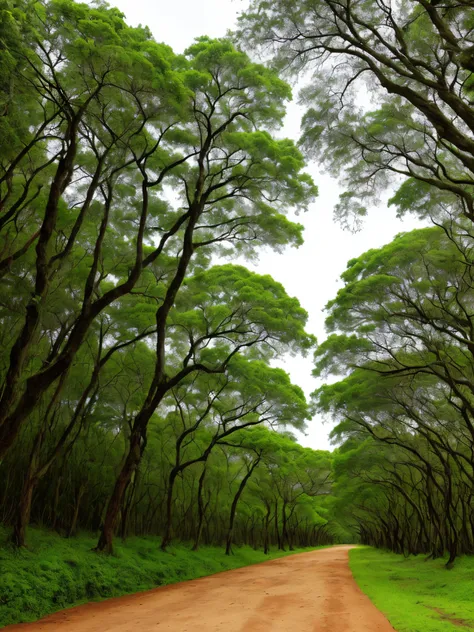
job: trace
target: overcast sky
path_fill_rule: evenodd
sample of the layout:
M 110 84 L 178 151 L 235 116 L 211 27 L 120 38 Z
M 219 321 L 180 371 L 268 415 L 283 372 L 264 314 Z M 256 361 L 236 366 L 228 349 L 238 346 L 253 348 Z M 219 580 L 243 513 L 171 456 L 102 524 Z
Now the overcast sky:
M 327 175 L 319 174 L 317 165 L 311 163 L 308 168 L 319 188 L 319 197 L 308 213 L 297 218 L 305 227 L 305 244 L 298 249 L 289 249 L 282 255 L 264 252 L 255 268 L 261 274 L 268 273 L 283 284 L 289 294 L 297 297 L 309 314 L 308 330 L 315 334 L 320 342 L 325 338 L 323 309 L 328 300 L 334 297 L 341 284 L 339 277 L 344 270 L 348 260 L 358 256 L 370 248 L 377 247 L 389 242 L 398 232 L 410 230 L 420 224 L 413 218 L 408 218 L 403 221 L 396 219 L 394 212 L 383 205 L 369 214 L 361 231 L 355 234 L 343 230 L 333 220 L 333 208 L 338 199 L 339 189 L 336 181 Z M 236 16 L 248 5 L 246 0 L 165 0 L 110 0 L 110 4 L 117 6 L 125 15 L 128 23 L 132 25 L 147 25 L 153 33 L 156 40 L 166 42 L 177 52 L 181 52 L 199 35 L 222 36 L 235 25 Z M 311 376 L 312 359 L 289 358 L 284 365 L 291 375 L 293 381 L 301 386 L 308 395 L 321 383 Z M 305 436 L 299 436 L 300 443 L 317 449 L 331 449 L 328 437 L 330 426 L 316 417 L 308 426 Z M 284 132 L 289 137 L 298 139 L 301 112 L 295 104 L 291 104 L 288 111 Z

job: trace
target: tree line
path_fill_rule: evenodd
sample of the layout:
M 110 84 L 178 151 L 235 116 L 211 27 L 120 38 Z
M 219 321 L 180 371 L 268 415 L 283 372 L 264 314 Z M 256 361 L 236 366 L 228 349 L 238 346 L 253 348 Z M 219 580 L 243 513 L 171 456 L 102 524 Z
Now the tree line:
M 154 41 L 148 29 L 128 27 L 121 13 L 100 2 L 88 6 L 67 0 L 7 2 L 1 8 L 0 187 L 0 460 L 2 520 L 12 526 L 14 543 L 24 545 L 30 519 L 71 535 L 80 527 L 100 532 L 97 550 L 112 552 L 114 535 L 157 533 L 165 550 L 175 536 L 193 542 L 221 542 L 230 553 L 233 542 L 280 547 L 353 539 L 403 553 L 449 554 L 448 566 L 474 548 L 474 433 L 472 247 L 474 208 L 474 16 L 471 3 L 461 0 L 403 2 L 352 0 L 253 0 L 231 39 L 198 38 L 181 56 Z M 307 314 L 280 284 L 239 264 L 265 246 L 278 250 L 302 244 L 302 226 L 291 218 L 311 205 L 318 191 L 305 169 L 305 157 L 314 157 L 344 185 L 335 216 L 344 224 L 358 227 L 367 210 L 387 194 L 400 215 L 414 212 L 429 225 L 349 262 L 340 292 L 327 306 L 329 338 L 315 350 L 315 375 L 336 375 L 340 380 L 317 389 L 309 406 L 302 392 L 274 362 L 288 353 L 304 354 L 315 348 L 315 338 L 306 332 Z M 291 428 L 302 429 L 315 411 L 336 420 L 334 454 L 302 448 L 292 439 Z M 299 145 L 278 135 L 291 91 L 283 77 L 301 72 L 308 84 L 299 95 L 306 108 Z M 270 63 L 255 63 L 244 50 L 262 52 Z
M 318 371 L 342 374 L 344 379 L 334 384 L 321 387 L 315 394 L 319 410 L 332 415 L 339 423 L 332 433 L 345 442 L 338 457 L 340 502 L 351 508 L 351 519 L 365 542 L 389 548 L 400 553 L 426 553 L 435 558 L 449 552 L 449 565 L 460 554 L 471 554 L 474 549 L 473 475 L 474 469 L 472 300 L 473 288 L 472 244 L 469 232 L 463 232 L 462 225 L 447 232 L 441 227 L 431 227 L 400 235 L 386 247 L 368 252 L 351 262 L 343 276 L 345 285 L 329 305 L 328 325 L 334 332 L 318 350 Z
M 362 542 L 407 554 L 425 553 L 435 558 L 449 552 L 448 568 L 459 554 L 474 552 L 473 456 L 474 452 L 473 294 L 474 146 L 474 15 L 472 3 L 460 0 L 403 2 L 350 0 L 310 0 L 295 4 L 285 0 L 254 0 L 240 23 L 241 37 L 272 51 L 280 68 L 312 76 L 300 95 L 307 108 L 302 123 L 302 145 L 338 176 L 344 189 L 335 213 L 344 224 L 358 227 L 368 208 L 378 203 L 385 192 L 392 191 L 389 203 L 402 215 L 411 211 L 426 221 L 429 227 L 397 236 L 390 245 L 369 251 L 350 262 L 342 276 L 343 287 L 327 306 L 328 339 L 316 350 L 316 376 L 337 375 L 340 381 L 317 388 L 313 398 L 315 409 L 338 422 L 332 436 L 339 445 L 334 458 L 333 510 L 342 527 L 358 534 Z
M 287 353 L 304 354 L 314 346 L 314 337 L 305 331 L 307 313 L 271 276 L 256 274 L 234 261 L 255 256 L 262 245 L 276 249 L 302 244 L 302 226 L 286 216 L 307 207 L 318 193 L 295 142 L 277 136 L 292 91 L 273 69 L 254 62 L 227 39 L 198 38 L 181 56 L 155 41 L 146 27 L 129 28 L 120 12 L 101 2 L 88 5 L 66 0 L 7 2 L 1 8 L 0 195 L 0 381 L 0 517 L 12 530 L 14 544 L 24 547 L 31 520 L 71 536 L 80 528 L 100 532 L 97 551 L 112 552 L 114 535 L 161 534 L 163 550 L 177 537 L 194 542 L 222 542 L 230 554 L 233 541 L 262 547 L 308 545 L 330 540 L 324 500 L 329 491 L 330 454 L 300 447 L 288 430 L 303 427 L 310 415 L 304 394 L 273 361 Z

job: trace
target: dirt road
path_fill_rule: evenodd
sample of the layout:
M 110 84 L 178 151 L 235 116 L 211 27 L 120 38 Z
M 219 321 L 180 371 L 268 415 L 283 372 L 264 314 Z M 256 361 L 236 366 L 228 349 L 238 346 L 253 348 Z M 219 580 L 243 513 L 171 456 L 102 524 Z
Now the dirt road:
M 393 632 L 393 628 L 385 618 L 360 591 L 352 577 L 348 564 L 348 546 L 341 546 L 296 555 L 195 580 L 156 589 L 143 593 L 82 606 L 60 612 L 33 624 L 21 624 L 4 628 L 5 632 L 280 632 Z

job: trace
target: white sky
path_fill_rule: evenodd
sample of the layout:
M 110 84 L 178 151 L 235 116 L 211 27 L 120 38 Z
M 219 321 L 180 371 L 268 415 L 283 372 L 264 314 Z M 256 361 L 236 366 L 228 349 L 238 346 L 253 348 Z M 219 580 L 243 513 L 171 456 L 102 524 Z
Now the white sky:
M 318 173 L 317 165 L 311 163 L 308 168 L 319 188 L 319 196 L 309 212 L 297 218 L 305 227 L 305 244 L 298 249 L 289 249 L 281 256 L 268 251 L 261 255 L 258 265 L 252 266 L 261 274 L 270 274 L 284 285 L 290 295 L 298 297 L 302 305 L 309 313 L 308 331 L 315 334 L 320 342 L 325 338 L 323 309 L 328 300 L 334 297 L 341 284 L 339 277 L 344 270 L 348 260 L 358 256 L 370 248 L 377 247 L 389 242 L 398 232 L 410 230 L 420 224 L 415 218 L 408 218 L 402 221 L 395 217 L 394 211 L 383 206 L 371 212 L 365 221 L 363 229 L 356 234 L 345 231 L 333 221 L 333 208 L 338 199 L 339 189 L 336 181 L 329 176 Z M 245 0 L 149 0 L 110 0 L 110 4 L 118 7 L 125 15 L 128 23 L 132 25 L 148 25 L 156 40 L 166 42 L 177 52 L 182 52 L 197 36 L 206 35 L 213 37 L 222 36 L 234 26 L 236 17 L 248 4 Z M 312 358 L 288 358 L 283 365 L 290 373 L 293 381 L 301 386 L 308 395 L 321 384 L 311 376 Z M 331 426 L 316 417 L 308 426 L 305 436 L 299 436 L 299 441 L 304 445 L 317 449 L 331 449 L 328 437 Z M 284 134 L 294 139 L 298 139 L 301 112 L 295 104 L 291 104 L 288 110 Z

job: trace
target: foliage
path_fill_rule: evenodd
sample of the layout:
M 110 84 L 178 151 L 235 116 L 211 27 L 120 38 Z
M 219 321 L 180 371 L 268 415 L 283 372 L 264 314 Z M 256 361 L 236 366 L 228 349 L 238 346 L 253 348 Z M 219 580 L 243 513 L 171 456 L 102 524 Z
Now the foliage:
M 250 432 L 258 424 L 277 429 L 302 428 L 309 417 L 305 396 L 284 371 L 271 367 L 271 362 L 287 353 L 304 354 L 314 346 L 314 337 L 305 330 L 307 314 L 277 281 L 230 262 L 237 257 L 255 258 L 263 245 L 279 251 L 302 243 L 302 225 L 289 219 L 290 214 L 305 210 L 318 193 L 295 142 L 277 136 L 292 90 L 271 67 L 254 62 L 228 39 L 197 38 L 181 56 L 154 40 L 147 27 L 129 27 L 119 11 L 102 2 L 88 4 L 65 0 L 7 3 L 1 6 L 0 59 L 2 89 L 0 132 L 5 140 L 0 151 L 0 434 L 1 521 L 13 527 L 13 542 L 23 548 L 31 519 L 71 536 L 82 527 L 101 532 L 97 549 L 112 552 L 114 535 L 158 533 L 213 543 L 256 542 L 274 519 L 274 535 L 267 534 L 265 548 L 277 538 L 281 549 L 292 540 L 314 542 L 329 535 L 311 532 L 313 515 L 295 516 L 282 536 L 278 526 L 278 498 L 263 528 L 257 500 L 244 489 L 257 467 L 265 465 L 264 452 L 279 452 L 278 441 Z M 250 430 L 239 446 L 223 442 L 241 428 Z M 210 501 L 222 507 L 210 517 Z M 323 473 L 330 467 L 328 459 L 322 459 Z M 169 503 L 165 525 L 162 506 Z
M 442 560 L 427 561 L 421 556 L 407 558 L 384 551 L 363 547 L 350 550 L 349 557 L 351 569 L 358 584 L 380 610 L 386 615 L 393 626 L 400 632 L 453 632 L 471 628 L 474 623 L 474 610 L 472 604 L 472 586 L 473 560 L 470 556 L 461 558 L 450 573 L 448 582 Z
M 307 109 L 303 119 L 302 145 L 323 163 L 331 174 L 340 174 L 344 188 L 335 215 L 345 223 L 359 225 L 369 206 L 377 203 L 389 185 L 398 189 L 392 200 L 400 212 L 413 211 L 424 217 L 444 217 L 449 213 L 461 214 L 473 221 L 474 147 L 472 140 L 474 117 L 472 97 L 473 44 L 471 3 L 460 0 L 450 0 L 441 3 L 424 0 L 398 2 L 357 0 L 305 0 L 296 4 L 288 0 L 254 0 L 241 18 L 239 35 L 252 50 L 256 45 L 275 54 L 276 64 L 290 73 L 302 71 L 306 80 L 311 77 L 300 97 Z
M 400 235 L 390 244 L 370 251 L 351 261 L 343 275 L 344 286 L 328 305 L 327 327 L 332 333 L 316 352 L 317 374 L 337 374 L 343 377 L 339 382 L 323 385 L 314 395 L 316 407 L 338 421 L 332 437 L 345 442 L 335 458 L 336 484 L 334 490 L 341 507 L 345 502 L 349 520 L 365 542 L 386 547 L 397 552 L 428 553 L 436 557 L 450 550 L 449 567 L 457 554 L 473 552 L 472 502 L 471 483 L 474 470 L 473 453 L 473 400 L 472 275 L 471 236 L 464 220 Z

